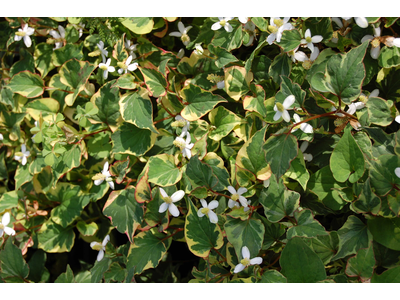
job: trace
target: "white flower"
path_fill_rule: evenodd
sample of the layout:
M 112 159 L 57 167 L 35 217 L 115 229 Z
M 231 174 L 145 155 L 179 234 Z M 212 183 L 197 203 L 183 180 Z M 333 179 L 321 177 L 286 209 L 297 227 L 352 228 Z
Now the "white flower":
M 397 117 L 396 115 L 395 121 L 400 124 L 400 115 L 398 115 Z
M 208 215 L 210 222 L 216 224 L 218 221 L 218 216 L 211 210 L 218 207 L 219 203 L 217 200 L 215 200 L 211 201 L 207 206 L 207 202 L 203 199 L 200 199 L 201 205 L 202 203 L 203 208 L 199 209 L 197 215 L 198 213 L 198 217 L 203 217 L 204 215 Z
M 20 41 L 23 37 L 23 40 L 26 46 L 27 47 L 29 48 L 32 44 L 31 38 L 29 36 L 33 34 L 35 29 L 28 27 L 28 24 L 25 24 L 22 29 L 20 28 L 15 34 L 14 40 L 16 41 Z
M 353 115 L 356 111 L 357 110 L 359 110 L 365 107 L 365 104 L 362 102 L 355 102 L 350 104 L 348 110 L 346 112 L 349 114 Z
M 173 144 L 181 150 L 183 157 L 187 157 L 189 160 L 191 157 L 191 149 L 193 148 L 194 144 L 189 142 L 191 142 L 191 137 L 187 127 L 183 127 L 181 135 L 174 140 Z M 186 142 L 183 138 L 183 137 L 186 133 Z
M 185 119 L 180 115 L 177 115 L 175 118 L 176 121 L 171 124 L 172 127 L 182 127 L 182 132 L 180 136 L 181 137 L 182 137 L 186 134 L 189 129 L 190 125 L 190 122 Z
M 179 211 L 175 204 L 173 203 L 179 201 L 184 197 L 185 193 L 182 189 L 172 194 L 170 198 L 163 188 L 159 188 L 161 195 L 161 196 L 164 201 L 165 202 L 161 204 L 159 208 L 159 213 L 163 213 L 164 212 L 168 209 L 172 216 L 177 217 L 179 216 Z
M 359 27 L 363 28 L 367 28 L 368 26 L 368 22 L 366 18 L 364 17 L 354 17 L 356 23 Z M 351 19 L 351 17 L 342 17 L 343 19 L 347 21 Z M 341 25 L 340 27 L 342 27 Z
M 245 23 L 249 22 L 249 17 L 238 17 L 238 20 L 243 24 L 247 24 Z
M 108 75 L 108 72 L 113 72 L 115 71 L 115 67 L 111 66 L 110 67 L 111 61 L 111 59 L 109 58 L 106 63 L 101 63 L 98 65 L 100 69 L 102 69 L 104 71 L 103 74 L 104 79 L 107 79 Z
M 295 132 L 299 127 L 304 133 L 313 133 L 313 128 L 310 124 L 306 123 L 303 123 L 298 126 L 294 127 L 295 128 L 291 131 Z M 293 117 L 296 123 L 302 122 L 298 114 L 294 114 Z
M 59 33 L 55 30 L 50 30 L 49 34 L 55 39 L 60 40 L 65 38 L 65 30 L 60 24 L 58 27 Z M 55 46 L 53 50 L 60 48 L 63 46 L 63 41 L 59 41 L 55 43 Z
M 380 41 L 381 31 L 380 27 L 373 27 L 374 31 L 374 36 L 370 35 L 367 35 L 362 38 L 361 42 L 363 43 L 368 40 L 371 40 L 371 49 L 370 54 L 373 59 L 378 59 L 380 52 Z
M 131 44 L 131 41 L 126 39 L 125 41 L 125 45 L 126 49 L 130 52 L 129 53 L 133 58 L 134 60 L 136 57 L 136 53 L 135 55 L 134 51 L 137 51 L 137 45 L 139 44 Z
M 16 233 L 14 229 L 10 227 L 7 227 L 10 221 L 10 215 L 7 211 L 3 216 L 0 225 L 0 237 L 2 237 L 4 232 L 8 235 L 12 235 L 12 237 Z
M 396 175 L 396 176 L 400 178 L 400 167 L 397 167 L 394 171 Z
M 302 67 L 307 70 L 311 68 L 313 61 L 318 57 L 319 53 L 320 53 L 318 48 L 316 46 L 311 54 L 309 59 L 308 59 L 307 55 L 305 60 L 298 60 L 303 62 Z M 302 51 L 297 51 L 300 52 Z
M 104 49 L 104 43 L 105 42 L 101 41 L 97 44 L 97 46 L 99 49 L 101 53 L 102 58 L 102 62 L 105 63 L 107 55 L 108 55 L 108 51 Z
M 94 250 L 100 251 L 99 252 L 97 257 L 97 261 L 101 261 L 103 259 L 105 251 L 105 247 L 108 242 L 110 239 L 109 235 L 107 235 L 102 242 L 103 243 L 95 242 L 95 241 L 90 243 L 91 248 Z
M 95 185 L 99 185 L 105 180 L 107 181 L 112 190 L 113 188 L 114 190 L 114 183 L 112 180 L 111 175 L 109 171 L 109 164 L 110 163 L 106 162 L 103 167 L 103 168 L 102 172 L 94 176 L 93 175 L 94 183 Z
M 21 145 L 21 150 L 22 156 L 16 155 L 15 154 L 14 159 L 20 161 L 22 160 L 22 165 L 25 165 L 27 162 L 27 157 L 31 156 L 30 155 L 30 151 L 26 150 L 26 145 L 24 144 Z
M 201 43 L 196 43 L 195 46 L 195 51 L 194 49 L 195 54 L 199 55 L 203 55 L 204 51 L 204 50 L 201 45 Z
M 232 186 L 228 186 L 228 191 L 232 194 L 231 197 L 228 202 L 228 206 L 229 208 L 233 208 L 235 206 L 239 207 L 238 202 L 237 204 L 238 199 L 239 201 L 243 207 L 247 207 L 248 205 L 247 199 L 243 196 L 242 195 L 242 194 L 247 192 L 247 189 L 243 187 L 241 187 L 236 191 Z
M 314 52 L 314 43 L 318 43 L 322 41 L 323 39 L 324 38 L 320 35 L 317 35 L 312 37 L 310 29 L 307 29 L 305 33 L 305 39 L 303 39 L 301 40 L 301 44 L 307 44 L 307 47 L 312 51 L 310 52 Z
M 288 21 L 290 20 L 290 17 L 285 17 L 283 20 L 279 18 L 275 17 L 271 17 L 270 20 L 270 25 L 268 26 L 268 30 L 272 33 L 267 37 L 267 41 L 270 46 L 275 40 L 279 43 L 281 39 L 283 31 L 288 30 L 290 30 L 294 28 Z
M 219 89 L 223 89 L 225 87 L 225 83 L 223 79 L 222 81 L 217 82 L 217 88 Z
M 78 30 L 79 34 L 79 38 L 81 37 L 83 33 L 83 29 L 85 28 L 85 24 L 81 23 L 77 24 L 72 24 L 75 29 Z
M 232 26 L 227 22 L 233 19 L 232 17 L 228 17 L 222 18 L 224 17 L 217 17 L 219 18 L 219 22 L 214 23 L 211 28 L 213 31 L 218 30 L 223 27 L 227 32 L 232 32 L 233 30 Z
M 181 21 L 180 22 L 179 20 L 178 25 L 179 32 L 172 32 L 168 35 L 171 36 L 180 37 L 184 45 L 187 46 L 190 42 L 190 38 L 187 33 L 192 27 L 192 26 L 185 27 Z
M 236 273 L 240 272 L 250 265 L 258 265 L 262 263 L 262 258 L 260 257 L 256 257 L 252 259 L 250 259 L 250 254 L 249 249 L 245 246 L 243 246 L 242 249 L 242 256 L 243 258 L 238 265 L 237 264 L 234 270 L 234 273 Z
M 309 144 L 309 142 L 305 141 L 304 141 L 300 147 L 301 152 L 303 153 L 303 157 L 305 161 L 311 162 L 313 158 L 312 154 L 304 153 L 307 148 Z
M 127 71 L 131 71 L 131 72 L 136 70 L 138 66 L 138 64 L 139 63 L 135 62 L 131 64 L 130 64 L 133 58 L 132 56 L 129 56 L 126 61 L 125 63 L 120 63 L 119 61 L 118 66 L 122 67 L 118 70 L 119 75 L 120 74 L 125 73 L 126 75 Z
M 247 203 L 248 206 L 246 207 L 244 207 L 244 212 L 248 211 L 250 208 L 249 207 L 251 203 L 251 200 L 248 200 Z
M 295 97 L 294 95 L 290 95 L 284 100 L 283 104 L 277 102 L 274 107 L 274 111 L 276 111 L 275 116 L 274 114 L 273 120 L 275 121 L 279 120 L 282 117 L 286 122 L 290 122 L 290 116 L 287 110 L 290 108 L 295 101 Z
M 303 62 L 307 60 L 309 60 L 308 59 L 307 55 L 303 52 L 302 51 L 298 51 L 298 46 L 295 50 L 288 52 L 287 51 L 287 55 L 291 58 L 294 63 L 296 63 L 296 60 L 299 61 Z M 316 49 L 318 49 L 317 47 Z

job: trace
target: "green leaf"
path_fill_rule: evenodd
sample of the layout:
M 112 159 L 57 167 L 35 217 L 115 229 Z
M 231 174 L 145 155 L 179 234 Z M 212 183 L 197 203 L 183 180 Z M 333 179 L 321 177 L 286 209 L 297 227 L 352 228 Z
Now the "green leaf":
M 375 273 L 372 277 L 371 279 L 371 283 L 399 283 L 400 281 L 400 266 L 396 266 L 396 267 L 391 268 L 378 275 L 378 274 Z
M 126 94 L 120 99 L 119 103 L 120 111 L 122 116 L 125 121 L 131 123 L 140 128 L 144 129 L 148 129 L 152 131 L 157 134 L 159 134 L 153 123 L 153 109 L 151 101 L 147 96 L 142 95 L 139 93 L 135 93 L 131 94 Z
M 80 146 L 77 144 L 72 144 L 74 145 L 69 145 L 65 146 L 66 150 L 63 154 L 58 157 L 52 167 L 53 173 L 53 177 L 55 178 L 54 185 L 55 185 L 58 180 L 62 175 L 79 166 L 80 166 L 81 160 L 81 156 L 82 154 Z
M 157 267 L 160 261 L 166 253 L 167 251 L 168 240 L 163 241 L 160 234 L 155 235 L 150 231 L 146 231 L 140 233 L 134 237 L 133 242 L 129 248 L 129 252 L 127 258 L 127 269 L 135 268 L 134 274 L 140 274 L 144 271 L 148 269 Z
M 365 182 L 362 189 L 361 193 L 358 199 L 352 203 L 352 207 L 354 208 L 356 212 L 361 213 L 367 214 L 370 213 L 374 215 L 378 215 L 381 205 L 381 199 L 372 191 L 370 182 L 370 178 L 368 178 Z
M 61 83 L 71 88 L 75 92 L 72 94 L 68 94 L 65 98 L 65 102 L 68 106 L 72 106 L 78 96 L 79 93 L 85 89 L 86 82 L 87 82 L 91 74 L 96 67 L 88 62 L 84 61 L 80 61 L 74 58 L 69 60 L 62 65 L 59 71 Z
M 134 234 L 136 230 L 142 222 L 144 212 L 142 206 L 136 201 L 135 196 L 135 191 L 134 187 L 129 189 L 121 190 L 112 192 L 104 206 L 103 211 L 104 215 L 110 218 L 112 225 L 116 227 L 119 232 L 127 234 L 130 241 L 132 241 Z
M 243 35 L 242 28 L 241 24 L 236 23 L 231 23 L 233 30 L 230 32 L 225 31 L 227 30 L 221 29 L 215 32 L 215 36 L 213 40 L 212 39 L 212 44 L 215 46 L 219 46 L 229 51 L 233 50 L 240 47 L 242 43 L 242 37 Z
M 378 62 L 381 67 L 386 68 L 390 68 L 395 67 L 400 65 L 400 52 L 397 46 L 388 47 L 386 46 L 381 49 L 380 54 L 378 58 Z
M 330 161 L 330 166 L 333 176 L 336 180 L 340 182 L 344 182 L 348 179 L 352 183 L 356 182 L 364 174 L 365 168 L 364 156 L 361 150 L 355 141 L 351 133 L 350 129 L 346 129 L 342 137 L 336 146 L 331 156 Z
M 173 156 L 168 154 L 161 154 L 150 157 L 148 163 L 147 163 L 149 171 L 148 172 L 148 181 L 162 187 L 173 185 L 180 181 L 182 176 L 182 173 L 179 168 L 175 165 L 175 161 Z
M 33 73 L 35 72 L 34 60 L 32 54 L 25 50 L 25 48 L 20 48 L 20 55 L 22 59 L 13 64 L 10 70 L 9 76 L 11 77 L 18 73 L 18 72 L 25 71 L 29 71 Z
M 148 180 L 148 171 L 149 169 L 147 168 L 144 175 L 138 181 L 135 191 L 135 198 L 138 203 L 143 203 L 148 202 L 152 200 L 151 191 L 151 189 Z
M 126 50 L 125 49 L 125 43 L 124 38 L 125 36 L 123 35 L 121 39 L 117 41 L 114 47 L 114 49 L 112 53 L 112 55 L 116 60 L 118 62 L 125 62 L 128 57 L 128 54 Z
M 221 106 L 213 109 L 208 115 L 210 121 L 212 125 L 216 127 L 215 129 L 210 132 L 208 136 L 213 140 L 218 141 L 229 134 L 236 127 L 241 123 L 241 118 L 232 112 Z
M 338 230 L 339 240 L 339 249 L 335 256 L 334 256 L 332 260 L 336 260 L 347 256 L 356 253 L 359 249 L 363 248 L 367 248 L 369 244 L 372 240 L 372 236 L 366 225 L 355 216 L 354 215 L 350 215 L 344 225 Z
M 255 86 L 254 90 L 252 87 L 252 91 L 256 93 L 256 97 L 250 96 L 246 96 L 244 99 L 243 104 L 243 108 L 246 110 L 258 113 L 262 118 L 266 118 L 267 112 L 266 107 L 264 103 L 265 99 L 265 92 L 262 86 L 260 85 L 255 85 L 254 88 Z
M 282 177 L 290 167 L 290 162 L 295 159 L 298 153 L 298 146 L 296 138 L 290 134 L 283 134 L 279 135 L 274 135 L 269 138 L 266 142 L 263 147 L 266 153 L 265 157 L 271 168 L 272 173 L 278 178 Z
M 34 60 L 36 69 L 38 69 L 43 79 L 54 67 L 55 67 L 52 62 L 53 47 L 54 46 L 46 43 L 40 43 L 35 46 L 34 56 Z
M 5 192 L 0 198 L 0 214 L 4 212 L 5 210 L 13 208 L 18 206 L 18 202 L 19 196 L 18 198 L 17 190 L 12 190 L 14 191 Z
M 157 70 L 145 68 L 139 68 L 141 67 L 138 68 L 142 74 L 144 78 L 145 83 L 149 92 L 149 95 L 158 98 L 166 95 L 167 91 L 168 84 L 163 74 Z
M 223 245 L 223 236 L 220 227 L 216 224 L 211 223 L 209 219 L 205 216 L 201 218 L 197 216 L 197 210 L 190 199 L 187 197 L 187 206 L 189 210 L 186 216 L 185 229 L 184 231 L 186 240 L 188 246 L 190 251 L 195 255 L 203 258 L 208 256 L 211 249 L 220 249 Z
M 376 217 L 368 220 L 367 222 L 369 231 L 372 233 L 374 240 L 388 248 L 395 250 L 400 251 L 400 219 L 396 218 L 388 218 Z
M 233 218 L 227 215 L 227 220 L 224 225 L 225 232 L 229 242 L 234 246 L 237 256 L 237 257 L 241 257 L 242 247 L 247 246 L 250 252 L 250 257 L 256 257 L 261 249 L 263 243 L 263 239 L 265 231 L 263 223 L 259 220 L 254 219 L 250 218 L 244 221 L 239 218 Z
M 91 274 L 91 283 L 97 283 L 101 282 L 102 278 L 103 278 L 104 274 L 108 269 L 111 263 L 111 261 L 109 258 L 105 257 L 100 261 L 97 261 L 96 259 L 94 267 L 90 270 Z
M 97 159 L 102 159 L 108 157 L 111 151 L 112 147 L 110 143 L 110 136 L 111 136 L 109 132 L 99 132 L 91 137 L 88 141 L 87 144 L 87 150 L 89 154 L 93 157 Z
M 280 84 L 281 82 L 281 75 L 288 76 L 290 75 L 292 66 L 292 62 L 288 55 L 286 53 L 282 53 L 282 54 L 277 55 L 274 59 L 269 69 L 269 74 L 272 78 L 274 82 Z
M 30 71 L 23 71 L 18 73 L 12 77 L 8 85 L 7 86 L 11 89 L 13 93 L 17 93 L 25 97 L 30 98 L 34 98 L 39 96 L 43 94 L 45 85 L 43 79 L 39 75 L 31 73 Z
M 381 155 L 376 160 L 372 161 L 370 171 L 371 184 L 375 191 L 377 195 L 383 196 L 389 193 L 393 188 L 394 184 L 400 185 L 400 178 L 398 178 L 394 172 L 395 168 L 400 165 L 400 157 L 393 155 Z
M 204 163 L 199 160 L 197 155 L 192 157 L 187 165 L 186 174 L 194 188 L 201 187 L 205 187 L 208 189 L 212 189 L 218 184 L 218 179 L 213 172 L 212 168 L 208 164 Z
M 68 263 L 67 267 L 66 272 L 59 275 L 57 279 L 56 278 L 55 283 L 76 283 L 74 279 L 74 275 L 71 268 L 70 267 Z
M 124 74 L 118 78 L 116 83 L 115 86 L 120 88 L 125 89 L 132 90 L 137 88 L 137 84 L 134 82 L 135 80 L 134 76 L 132 74 L 128 73 L 127 73 L 125 74 Z
M 189 121 L 195 121 L 199 119 L 213 109 L 218 103 L 228 101 L 218 95 L 215 95 L 200 88 L 200 87 L 190 84 L 181 90 L 181 94 L 183 98 L 188 104 L 181 112 L 181 116 L 185 119 Z
M 95 222 L 87 223 L 83 221 L 79 221 L 76 225 L 77 228 L 80 233 L 85 236 L 92 236 L 96 233 L 98 229 L 98 225 Z
M 307 185 L 307 183 L 310 177 L 309 173 L 306 167 L 303 155 L 304 154 L 299 151 L 297 157 L 292 161 L 289 169 L 285 174 L 286 176 L 299 182 L 305 192 Z
M 290 227 L 287 232 L 287 238 L 290 239 L 296 236 L 305 237 L 315 237 L 321 235 L 328 235 L 328 233 L 322 225 L 318 221 L 314 219 L 312 212 L 308 209 L 302 209 L 304 210 L 294 212 L 294 216 L 297 222 L 294 226 Z
M 60 105 L 58 101 L 54 99 L 50 98 L 42 98 L 40 99 L 34 100 L 30 102 L 26 105 L 27 112 L 36 120 L 39 120 L 40 116 L 41 114 L 43 118 L 43 119 L 48 120 L 51 118 L 55 117 L 60 108 Z
M 306 92 L 302 90 L 299 84 L 293 83 L 291 79 L 287 77 L 282 75 L 281 77 L 281 81 L 280 90 L 276 95 L 276 102 L 283 103 L 286 98 L 291 95 L 295 95 L 295 101 L 293 105 L 291 106 L 298 107 L 302 107 L 305 98 Z
M 372 277 L 375 264 L 374 251 L 371 242 L 367 249 L 360 249 L 354 257 L 349 258 L 347 264 L 346 268 L 346 272 L 347 276 L 352 277 L 358 277 L 364 281 Z
M 7 242 L 5 244 L 4 250 L 0 252 L 0 258 L 1 276 L 3 279 L 11 277 L 17 277 L 22 280 L 28 276 L 29 272 L 29 268 L 22 256 L 21 250 L 16 246 L 12 243 L 12 239 L 8 238 Z
M 128 123 L 124 123 L 112 134 L 113 148 L 113 153 L 124 153 L 139 156 L 143 155 L 154 145 L 157 135 L 151 131 L 146 129 L 142 129 L 132 124 Z
M 45 252 L 43 250 L 37 249 L 31 257 L 28 263 L 29 267 L 29 273 L 28 280 L 30 280 L 36 282 L 40 282 L 43 274 L 45 271 L 45 264 L 47 256 Z
M 124 19 L 124 20 L 120 23 L 126 27 L 134 33 L 139 35 L 143 34 L 147 34 L 151 32 L 153 29 L 154 23 L 153 18 L 149 17 L 129 17 Z
M 391 115 L 391 109 L 390 111 L 391 106 L 389 106 L 388 102 L 384 100 L 381 98 L 374 97 L 370 97 L 366 103 L 366 106 L 368 110 L 368 113 L 369 121 L 374 124 L 387 127 L 386 126 L 390 125 L 393 121 L 393 117 Z
M 212 170 L 214 175 L 218 178 L 218 182 L 216 186 L 214 188 L 215 191 L 221 191 L 225 189 L 230 185 L 229 182 L 229 174 L 224 165 L 224 160 L 215 153 L 214 152 L 210 152 L 203 158 L 203 162 L 207 164 L 211 167 Z
M 37 235 L 39 244 L 38 243 L 38 248 L 42 249 L 47 252 L 52 253 L 68 252 L 72 249 L 74 242 L 75 238 L 75 234 L 73 228 L 69 227 L 65 228 L 49 220 L 43 224 Z
M 281 270 L 282 274 L 287 278 L 288 283 L 313 283 L 327 279 L 324 265 L 318 255 L 298 237 L 294 238 L 290 239 L 283 250 L 279 261 L 282 269 Z
M 83 44 L 75 45 L 77 44 L 71 44 L 69 43 L 62 47 L 54 50 L 52 56 L 52 61 L 54 65 L 54 66 L 58 67 L 62 65 L 66 62 L 71 59 L 81 60 L 83 58 L 83 54 L 82 50 L 83 48 Z
M 236 101 L 239 101 L 241 97 L 249 91 L 250 87 L 250 83 L 253 79 L 253 76 L 251 72 L 247 72 L 244 67 L 237 66 L 227 67 L 224 71 L 225 73 L 225 83 L 226 91 L 229 96 Z
M 261 279 L 257 282 L 260 283 L 287 283 L 287 279 L 279 272 L 276 270 L 269 270 L 265 272 L 264 272 Z
M 119 99 L 120 100 L 119 88 L 115 87 L 114 85 L 116 81 L 112 80 L 107 82 L 91 97 L 90 102 L 94 104 L 98 109 L 98 113 L 89 117 L 95 120 L 108 124 L 110 126 L 117 126 L 120 115 Z
M 131 168 L 129 168 L 130 160 L 129 156 L 127 156 L 126 160 L 118 161 L 117 161 L 113 164 L 110 167 L 110 171 L 111 175 L 116 176 L 116 180 L 115 178 L 116 183 L 121 184 L 123 181 L 125 177 L 129 172 Z
M 292 216 L 294 212 L 299 206 L 300 194 L 294 191 L 289 190 L 288 191 L 281 178 L 277 181 L 275 176 L 270 176 L 270 185 L 267 190 L 265 187 L 261 191 L 259 200 L 264 208 L 265 214 L 268 220 L 273 223 L 278 222 L 282 219 L 287 216 Z
M 306 244 L 312 248 L 314 252 L 318 255 L 325 265 L 326 265 L 330 262 L 332 258 L 337 252 L 339 245 L 339 239 L 338 235 L 336 231 L 332 231 L 327 235 L 322 235 L 309 239 L 307 238 L 303 240 Z
M 127 275 L 127 271 L 124 267 L 123 269 L 120 264 L 116 262 L 113 262 L 110 266 L 109 270 L 108 271 L 104 273 L 104 276 L 105 282 L 110 282 L 112 281 L 117 282 L 123 282 Z
M 289 52 L 294 50 L 300 45 L 301 41 L 301 37 L 300 32 L 296 29 L 292 29 L 294 30 L 286 30 L 282 32 L 282 36 L 280 41 L 281 42 L 277 43 L 280 47 L 282 47 L 284 52 Z
M 29 169 L 29 164 L 22 165 L 22 163 L 20 166 L 19 164 L 15 174 L 15 186 L 16 190 L 18 189 L 24 184 L 31 181 L 33 177 L 34 176 L 30 174 Z
M 212 44 L 209 44 L 208 47 L 209 52 L 217 57 L 215 61 L 215 63 L 218 68 L 222 68 L 226 65 L 230 63 L 238 61 L 238 59 L 228 51 L 225 49 L 221 47 L 216 47 Z

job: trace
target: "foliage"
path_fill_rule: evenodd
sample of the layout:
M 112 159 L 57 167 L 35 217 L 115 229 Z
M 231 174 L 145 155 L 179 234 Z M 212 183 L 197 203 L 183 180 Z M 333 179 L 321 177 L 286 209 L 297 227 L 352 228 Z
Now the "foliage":
M 396 282 L 400 279 L 400 144 L 399 43 L 400 23 L 396 18 L 186 18 L 137 17 L 127 18 L 1 18 L 0 57 L 1 61 L 0 120 L 0 282 Z

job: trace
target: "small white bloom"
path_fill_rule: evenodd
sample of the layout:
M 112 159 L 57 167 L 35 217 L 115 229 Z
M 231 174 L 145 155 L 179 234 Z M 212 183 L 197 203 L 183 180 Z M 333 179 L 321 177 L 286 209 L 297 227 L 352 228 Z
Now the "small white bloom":
M 32 44 L 31 38 L 29 36 L 33 34 L 35 29 L 28 27 L 28 24 L 25 24 L 22 29 L 20 28 L 15 34 L 14 40 L 16 41 L 20 41 L 22 38 L 26 46 L 27 47 L 29 48 Z
M 30 155 L 30 151 L 26 150 L 26 145 L 24 144 L 21 145 L 21 150 L 22 156 L 16 155 L 15 154 L 14 159 L 22 162 L 22 165 L 25 165 L 27 162 L 27 157 L 31 156 Z
M 243 271 L 247 266 L 252 265 L 258 265 L 262 263 L 262 258 L 260 257 L 256 257 L 252 259 L 250 259 L 250 254 L 249 249 L 245 246 L 243 246 L 242 249 L 242 258 L 243 258 L 238 265 L 237 264 L 234 270 L 234 273 L 237 273 Z
M 394 46 L 399 47 L 400 47 L 400 38 L 394 38 L 392 42 Z
M 353 115 L 356 111 L 357 110 L 359 110 L 365 107 L 365 104 L 362 102 L 355 102 L 350 104 L 348 110 L 346 112 L 349 114 Z
M 77 24 L 72 24 L 75 29 L 78 30 L 79 34 L 79 38 L 81 37 L 83 33 L 83 29 L 85 28 L 85 24 L 81 23 Z
M 204 51 L 204 50 L 201 45 L 201 43 L 196 43 L 195 46 L 195 51 L 194 49 L 195 54 L 199 55 L 203 55 Z
M 97 257 L 97 261 L 101 261 L 102 260 L 104 256 L 105 250 L 106 245 L 110 239 L 110 237 L 111 236 L 107 235 L 102 242 L 103 243 L 95 242 L 95 241 L 90 243 L 91 248 L 94 250 L 100 251 L 99 252 Z
M 398 115 L 397 117 L 396 115 L 395 121 L 400 124 L 400 115 Z
M 303 123 L 298 126 L 297 126 L 291 131 L 295 132 L 299 127 L 304 133 L 313 133 L 313 128 L 310 124 L 306 123 Z M 298 114 L 294 114 L 293 117 L 296 123 L 302 122 Z
M 249 17 L 238 17 L 238 19 L 242 24 L 246 24 L 249 20 Z
M 248 200 L 247 203 L 248 206 L 246 207 L 244 207 L 244 212 L 248 211 L 250 208 L 249 207 L 251 203 L 251 200 Z
M 368 22 L 366 18 L 364 17 L 354 17 L 354 19 L 357 25 L 362 28 L 367 28 L 368 26 Z M 351 17 L 342 17 L 343 19 L 347 21 L 351 19 Z
M 107 181 L 112 190 L 113 188 L 114 190 L 114 183 L 111 178 L 111 175 L 109 171 L 109 164 L 110 163 L 106 162 L 103 167 L 101 174 L 100 173 L 94 176 L 94 183 L 95 185 L 99 185 L 105 180 Z
M 105 50 L 104 46 L 104 42 L 102 41 L 100 41 L 97 45 L 97 46 L 99 49 L 101 53 L 103 65 L 106 61 L 106 57 L 108 56 L 108 52 L 109 51 Z
M 305 141 L 304 141 L 300 147 L 301 152 L 303 153 L 303 157 L 305 161 L 311 162 L 313 158 L 312 154 L 304 153 L 306 150 L 309 144 L 309 142 Z
M 396 176 L 400 178 L 400 167 L 397 167 L 394 171 L 396 175 Z
M 364 36 L 361 40 L 361 43 L 363 43 L 368 40 L 371 40 L 371 49 L 370 54 L 373 59 L 378 59 L 380 52 L 380 41 L 381 31 L 380 27 L 373 27 L 374 31 L 374 36 L 368 35 Z
M 110 67 L 111 61 L 111 59 L 109 58 L 106 63 L 101 63 L 98 65 L 100 69 L 102 69 L 104 71 L 103 74 L 104 79 L 107 79 L 108 75 L 108 72 L 113 72 L 115 71 L 115 67 L 111 66 Z
M 305 39 L 303 39 L 301 40 L 301 44 L 307 44 L 307 47 L 312 51 L 310 52 L 314 52 L 314 43 L 318 43 L 322 41 L 323 39 L 324 38 L 320 35 L 317 35 L 312 37 L 310 29 L 307 29 L 305 33 Z
M 232 17 L 228 17 L 222 18 L 224 17 L 217 17 L 219 18 L 219 22 L 214 23 L 211 28 L 211 29 L 215 31 L 218 30 L 223 27 L 227 32 L 231 32 L 233 31 L 233 27 L 229 24 L 229 21 L 233 19 Z
M 270 184 L 270 179 L 265 180 L 263 182 L 263 186 L 266 188 L 268 188 Z
M 161 204 L 159 208 L 159 213 L 163 213 L 164 212 L 168 209 L 172 216 L 177 217 L 179 216 L 179 210 L 174 203 L 175 202 L 179 201 L 184 197 L 185 193 L 182 189 L 172 194 L 170 198 L 163 188 L 159 187 L 162 199 L 165 201 Z
M 176 121 L 171 124 L 171 126 L 176 127 L 182 127 L 182 132 L 180 136 L 181 137 L 183 137 L 188 131 L 190 126 L 190 122 L 185 119 L 180 115 L 177 115 L 175 118 Z
M 129 53 L 133 58 L 134 59 L 136 58 L 136 54 L 133 52 L 137 51 L 137 45 L 139 44 L 132 44 L 132 42 L 131 41 L 126 39 L 125 41 L 125 45 L 126 49 L 130 52 Z
M 247 199 L 243 196 L 242 195 L 242 194 L 247 192 L 247 189 L 243 187 L 241 187 L 236 191 L 232 186 L 228 186 L 228 191 L 232 194 L 231 197 L 228 202 L 228 206 L 229 208 L 233 208 L 235 206 L 239 207 L 238 202 L 237 204 L 238 199 L 240 203 L 243 207 L 247 207 L 248 205 Z
M 3 216 L 0 225 L 0 237 L 2 237 L 4 232 L 8 235 L 12 235 L 12 237 L 16 233 L 14 229 L 10 227 L 7 227 L 7 226 L 10 222 L 10 215 L 7 211 Z
M 131 72 L 136 70 L 138 66 L 138 64 L 139 63 L 135 62 L 131 64 L 131 62 L 133 58 L 132 56 L 129 56 L 126 61 L 125 63 L 119 63 L 117 64 L 121 67 L 118 71 L 119 74 L 125 73 L 126 75 L 127 71 L 129 71 Z
M 178 28 L 179 32 L 172 32 L 168 35 L 171 36 L 180 37 L 184 45 L 187 46 L 190 42 L 190 38 L 187 33 L 192 27 L 192 26 L 185 27 L 181 21 L 179 22 L 178 23 Z
M 217 82 L 217 88 L 219 89 L 223 89 L 225 87 L 225 83 L 223 79 L 222 81 Z
M 286 122 L 290 122 L 290 116 L 287 110 L 292 106 L 295 101 L 295 97 L 294 95 L 290 95 L 284 100 L 283 104 L 277 102 L 274 107 L 274 111 L 276 111 L 275 116 L 274 114 L 273 120 L 276 121 L 280 119 L 282 117 Z
M 185 126 L 182 130 L 182 131 L 181 135 L 174 140 L 173 144 L 181 150 L 183 157 L 187 157 L 189 160 L 191 157 L 191 150 L 195 144 L 191 143 L 191 138 L 190 133 L 186 130 L 189 130 Z M 186 142 L 183 138 L 183 137 L 186 133 Z
M 199 209 L 197 215 L 198 213 L 198 217 L 203 217 L 204 215 L 208 215 L 210 222 L 215 224 L 218 223 L 218 216 L 211 210 L 218 207 L 219 203 L 217 200 L 215 200 L 211 201 L 207 206 L 207 202 L 203 199 L 200 199 L 201 205 L 202 203 L 203 208 Z
M 275 40 L 279 43 L 281 39 L 283 31 L 288 30 L 290 30 L 294 28 L 294 26 L 287 22 L 290 20 L 290 17 L 285 17 L 283 20 L 279 18 L 275 17 L 271 17 L 268 29 L 271 33 L 267 38 L 267 41 L 269 45 L 273 45 L 272 44 Z
M 309 60 L 308 59 L 307 55 L 303 52 L 302 51 L 298 51 L 298 46 L 295 50 L 288 52 L 287 51 L 287 55 L 291 58 L 294 63 L 296 63 L 296 61 L 300 61 L 303 62 L 307 60 Z M 317 47 L 316 49 L 318 49 Z
M 65 39 L 65 30 L 60 24 L 58 27 L 59 32 L 58 32 L 55 30 L 50 30 L 49 34 L 55 39 Z M 53 50 L 60 48 L 63 46 L 63 41 L 60 41 L 55 43 L 55 46 Z

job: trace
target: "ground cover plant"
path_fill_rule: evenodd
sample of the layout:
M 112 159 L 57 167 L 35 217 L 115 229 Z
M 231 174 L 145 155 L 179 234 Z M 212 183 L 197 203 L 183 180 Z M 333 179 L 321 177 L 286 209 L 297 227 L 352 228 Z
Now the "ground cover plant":
M 0 275 L 2 282 L 181 282 L 309 283 L 400 282 L 400 115 L 400 21 L 394 17 L 354 18 L 303 17 L 179 18 L 144 17 L 130 18 L 10 18 L 0 19 L 1 90 L 0 95 Z

